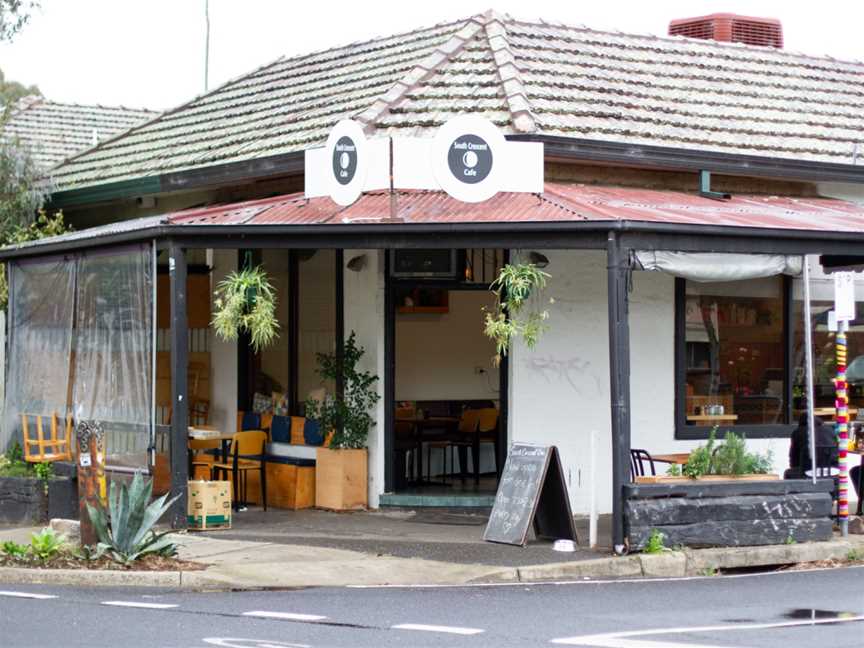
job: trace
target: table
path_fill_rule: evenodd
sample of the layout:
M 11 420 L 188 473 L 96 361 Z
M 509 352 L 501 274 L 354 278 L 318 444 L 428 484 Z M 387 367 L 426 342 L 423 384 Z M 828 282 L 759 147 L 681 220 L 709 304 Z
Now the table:
M 833 407 L 818 407 L 814 409 L 814 416 L 818 416 L 824 418 L 834 418 L 836 415 L 836 409 Z M 848 407 L 848 415 L 851 417 L 855 417 L 858 412 L 858 408 L 852 407 Z M 801 413 L 805 413 L 807 410 L 801 410 Z
M 688 415 L 685 419 L 689 422 L 697 423 L 728 422 L 736 422 L 739 416 L 735 414 L 724 414 L 722 415 Z
M 687 463 L 690 453 L 669 453 L 667 454 L 652 454 L 651 459 L 656 462 L 683 465 Z
M 231 441 L 234 435 L 221 432 L 217 428 L 207 425 L 199 425 L 197 426 L 189 426 L 188 431 L 188 437 L 190 440 L 207 441 L 219 441 L 221 444 L 221 459 L 224 464 L 228 461 L 229 447 Z M 192 471 L 193 452 L 190 447 L 188 454 L 188 473 L 191 477 Z

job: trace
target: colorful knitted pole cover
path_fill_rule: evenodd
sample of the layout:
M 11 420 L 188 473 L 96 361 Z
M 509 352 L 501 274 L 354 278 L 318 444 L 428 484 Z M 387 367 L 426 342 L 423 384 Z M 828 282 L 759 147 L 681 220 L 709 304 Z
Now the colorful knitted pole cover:
M 846 378 L 847 356 L 846 322 L 841 322 L 836 337 L 836 353 L 837 375 L 835 386 L 836 398 L 835 402 L 836 414 L 836 428 L 839 443 L 838 516 L 842 526 L 848 519 L 848 479 L 847 462 L 848 440 L 848 396 Z

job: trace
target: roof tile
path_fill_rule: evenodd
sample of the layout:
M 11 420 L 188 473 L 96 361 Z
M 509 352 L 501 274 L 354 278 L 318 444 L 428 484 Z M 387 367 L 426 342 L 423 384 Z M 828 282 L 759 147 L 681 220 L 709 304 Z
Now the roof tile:
M 456 114 L 473 113 L 490 119 L 508 133 L 528 132 L 824 162 L 851 163 L 864 138 L 864 64 L 809 56 L 780 50 L 698 40 L 605 32 L 547 22 L 526 22 L 493 13 L 276 62 L 259 69 L 59 166 L 53 175 L 61 190 L 300 150 L 323 143 L 331 126 L 346 116 L 362 120 L 371 136 L 428 134 Z

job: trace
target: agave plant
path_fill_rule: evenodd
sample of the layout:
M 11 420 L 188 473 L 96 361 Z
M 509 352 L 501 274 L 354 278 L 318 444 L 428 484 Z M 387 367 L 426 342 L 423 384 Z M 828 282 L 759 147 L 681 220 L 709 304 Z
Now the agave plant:
M 152 490 L 152 480 L 144 478 L 141 473 L 136 473 L 130 486 L 113 480 L 110 486 L 108 511 L 87 505 L 88 512 L 99 540 L 97 547 L 97 555 L 107 555 L 119 563 L 128 564 L 147 554 L 170 556 L 177 555 L 177 546 L 167 537 L 170 532 L 156 533 L 153 527 L 177 498 L 173 498 L 166 503 L 167 494 L 162 496 L 151 502 Z

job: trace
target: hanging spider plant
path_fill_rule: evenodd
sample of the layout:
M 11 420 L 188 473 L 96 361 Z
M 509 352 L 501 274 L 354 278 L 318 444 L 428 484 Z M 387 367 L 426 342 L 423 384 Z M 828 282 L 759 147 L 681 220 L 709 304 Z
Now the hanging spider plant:
M 496 297 L 496 305 L 493 313 L 485 309 L 485 335 L 496 343 L 496 354 L 493 358 L 493 363 L 497 366 L 509 350 L 513 340 L 520 337 L 529 349 L 533 349 L 546 328 L 545 322 L 549 316 L 548 310 L 537 310 L 523 311 L 531 296 L 543 290 L 550 275 L 539 269 L 534 263 L 525 264 L 508 264 L 502 267 L 497 277 L 489 287 Z
M 241 332 L 247 332 L 250 336 L 253 349 L 256 352 L 272 343 L 278 336 L 279 324 L 275 314 L 276 302 L 275 292 L 261 266 L 230 273 L 217 285 L 214 303 L 216 310 L 213 317 L 212 324 L 218 336 L 227 341 L 235 341 Z

